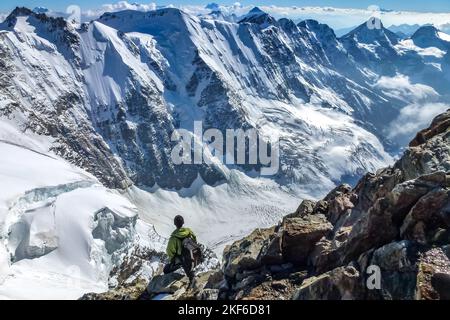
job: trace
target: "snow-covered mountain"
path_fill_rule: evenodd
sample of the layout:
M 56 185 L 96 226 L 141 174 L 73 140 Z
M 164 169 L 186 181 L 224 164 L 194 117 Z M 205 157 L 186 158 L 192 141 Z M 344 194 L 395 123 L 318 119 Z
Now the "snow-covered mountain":
M 425 26 L 420 28 L 413 34 L 411 38 L 416 45 L 423 48 L 434 47 L 442 50 L 446 52 L 450 49 L 450 35 L 440 31 L 434 26 Z
M 81 265 L 82 278 L 89 280 L 80 292 L 97 290 L 92 279 L 100 279 L 100 287 L 106 286 L 109 272 L 121 262 L 117 257 L 138 247 L 159 250 L 169 232 L 173 215 L 181 212 L 203 242 L 218 250 L 226 243 L 257 227 L 271 225 L 283 215 L 293 210 L 302 196 L 318 197 L 340 181 L 352 181 L 366 171 L 372 171 L 391 163 L 402 142 L 400 136 L 408 135 L 417 121 L 428 121 L 449 103 L 449 52 L 437 42 L 417 42 L 420 37 L 403 40 L 386 28 L 372 29 L 366 23 L 339 39 L 327 25 L 309 19 L 298 24 L 288 19 L 277 20 L 256 7 L 240 19 L 225 19 L 219 12 L 198 17 L 173 8 L 142 12 L 130 10 L 104 14 L 98 19 L 76 29 L 62 18 L 54 18 L 18 7 L 0 25 L 0 147 L 7 156 L 0 159 L 1 188 L 8 190 L 0 200 L 2 280 L 0 295 L 19 298 L 21 293 L 10 293 L 16 282 L 32 280 L 15 276 L 24 268 L 38 268 L 53 264 L 55 273 L 64 278 L 64 266 Z M 170 156 L 175 143 L 170 137 L 177 127 L 193 131 L 194 121 L 202 121 L 204 129 L 255 129 L 262 137 L 280 136 L 280 171 L 273 177 L 260 177 L 261 165 L 226 165 L 214 159 L 203 164 L 175 165 Z M 104 212 L 112 223 L 100 232 L 94 221 Z M 427 102 L 427 113 L 410 113 Z M 66 242 L 84 243 L 76 250 Z M 437 31 L 436 36 L 446 42 L 446 34 Z M 80 219 L 75 226 L 72 221 L 79 213 Z M 9 171 L 15 163 L 19 172 Z M 122 239 L 111 243 L 110 236 Z M 100 268 L 102 276 L 94 277 Z
M 391 31 L 395 33 L 402 38 L 408 38 L 412 36 L 421 26 L 417 24 L 412 25 L 406 24 L 402 24 L 398 25 L 393 25 L 388 28 Z

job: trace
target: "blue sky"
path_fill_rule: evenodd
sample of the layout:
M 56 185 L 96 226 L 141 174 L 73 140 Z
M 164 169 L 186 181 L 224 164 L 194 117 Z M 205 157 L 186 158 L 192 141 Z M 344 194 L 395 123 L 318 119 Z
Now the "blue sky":
M 396 10 L 406 10 L 426 12 L 450 12 L 450 0 L 398 0 L 394 1 L 390 0 L 300 0 L 242 0 L 238 1 L 243 5 L 267 5 L 290 6 L 328 6 L 348 8 L 366 8 L 370 5 L 377 5 L 382 8 Z M 26 6 L 32 8 L 39 6 L 43 6 L 54 10 L 63 11 L 69 4 L 77 4 L 84 10 L 97 8 L 106 3 L 114 3 L 119 0 L 61 0 L 57 1 L 43 0 L 0 0 L 0 11 L 7 12 L 18 6 Z M 134 2 L 145 3 L 155 2 L 159 5 L 175 4 L 176 5 L 199 5 L 206 4 L 213 1 L 192 0 L 188 1 L 184 0 L 155 0 L 137 1 L 129 0 L 130 3 Z M 215 2 L 226 5 L 233 4 L 239 0 L 224 0 Z

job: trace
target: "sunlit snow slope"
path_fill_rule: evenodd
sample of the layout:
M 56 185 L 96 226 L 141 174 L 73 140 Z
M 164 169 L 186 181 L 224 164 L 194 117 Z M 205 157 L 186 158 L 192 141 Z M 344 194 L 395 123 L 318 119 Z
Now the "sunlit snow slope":
M 0 298 L 27 299 L 76 299 L 86 292 L 95 291 L 101 292 L 108 288 L 109 273 L 120 258 L 131 247 L 146 244 L 147 240 L 141 242 L 137 229 L 145 236 L 152 230 L 141 221 L 137 221 L 137 208 L 118 192 L 104 188 L 96 178 L 48 151 L 49 140 L 34 136 L 30 137 L 12 127 L 10 122 L 1 120 L 0 125 L 0 269 Z M 105 209 L 112 214 L 103 216 L 100 212 Z M 160 244 L 154 243 L 155 248 L 161 249 Z

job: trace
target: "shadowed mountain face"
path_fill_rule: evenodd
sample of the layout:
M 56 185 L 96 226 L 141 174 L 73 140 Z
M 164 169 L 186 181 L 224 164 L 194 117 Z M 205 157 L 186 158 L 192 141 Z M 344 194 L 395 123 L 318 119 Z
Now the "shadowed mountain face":
M 413 34 L 411 38 L 416 45 L 423 48 L 434 47 L 443 50 L 447 52 L 450 48 L 450 36 L 444 33 L 439 31 L 438 29 L 433 26 L 425 26 L 420 28 Z
M 276 20 L 256 7 L 236 23 L 208 16 L 195 17 L 176 9 L 164 9 L 148 12 L 126 11 L 105 14 L 97 20 L 76 29 L 61 18 L 56 19 L 17 7 L 1 25 L 0 46 L 2 79 L 0 115 L 14 120 L 18 126 L 54 138 L 52 150 L 97 176 L 107 187 L 126 188 L 133 184 L 148 187 L 156 185 L 167 189 L 189 187 L 198 176 L 209 185 L 227 181 L 232 168 L 247 172 L 260 170 L 262 164 L 230 166 L 219 164 L 174 165 L 170 155 L 176 143 L 171 137 L 175 128 L 184 128 L 192 132 L 194 121 L 202 121 L 204 129 L 254 129 L 267 140 L 274 135 L 280 136 L 280 170 L 273 178 L 282 185 L 303 186 L 313 182 L 329 186 L 389 163 L 392 157 L 387 153 L 396 149 L 395 142 L 387 139 L 389 125 L 411 101 L 397 91 L 414 90 L 418 84 L 435 92 L 435 102 L 445 102 L 449 78 L 444 76 L 446 56 L 434 56 L 432 64 L 422 52 L 425 43 L 410 45 L 385 28 L 373 29 L 364 24 L 340 39 L 328 26 L 309 20 L 296 24 L 287 19 Z M 407 80 L 403 87 L 379 85 L 400 75 Z

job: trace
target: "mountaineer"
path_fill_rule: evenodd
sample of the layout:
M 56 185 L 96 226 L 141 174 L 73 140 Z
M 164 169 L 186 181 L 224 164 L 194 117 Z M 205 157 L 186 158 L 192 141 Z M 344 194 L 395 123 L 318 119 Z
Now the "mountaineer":
M 174 223 L 176 228 L 171 235 L 167 247 L 166 252 L 169 258 L 169 263 L 165 265 L 163 272 L 166 274 L 176 271 L 182 267 L 191 283 L 195 275 L 193 268 L 202 262 L 202 253 L 201 248 L 197 241 L 195 234 L 188 228 L 183 228 L 184 222 L 184 218 L 178 214 L 174 219 Z

